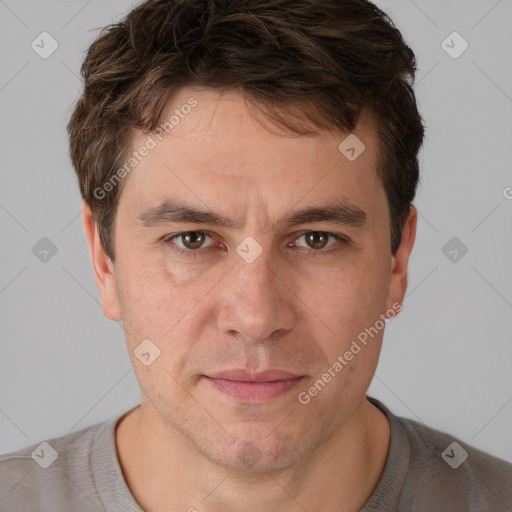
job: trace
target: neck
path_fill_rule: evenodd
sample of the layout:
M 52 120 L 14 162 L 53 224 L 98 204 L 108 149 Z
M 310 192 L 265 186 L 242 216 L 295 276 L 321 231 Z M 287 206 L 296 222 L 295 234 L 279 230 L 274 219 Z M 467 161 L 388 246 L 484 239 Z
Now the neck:
M 136 500 L 145 511 L 174 510 L 208 512 L 222 510 L 228 512 L 240 510 L 251 512 L 266 510 L 300 511 L 311 510 L 356 512 L 362 508 L 376 486 L 381 475 L 387 458 L 390 439 L 390 428 L 388 420 L 380 410 L 365 400 L 331 438 L 295 465 L 284 470 L 269 472 L 240 471 L 227 469 L 206 458 L 183 436 L 165 425 L 148 403 L 143 402 L 140 407 L 131 411 L 121 419 L 116 428 L 116 444 L 121 467 L 129 488 Z

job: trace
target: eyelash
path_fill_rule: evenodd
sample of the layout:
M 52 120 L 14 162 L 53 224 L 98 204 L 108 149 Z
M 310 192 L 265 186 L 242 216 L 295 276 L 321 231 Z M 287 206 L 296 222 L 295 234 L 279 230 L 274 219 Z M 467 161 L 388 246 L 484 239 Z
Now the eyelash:
M 206 250 L 211 249 L 216 247 L 211 247 L 196 249 L 183 249 L 176 246 L 172 241 L 172 240 L 181 236 L 181 235 L 195 233 L 206 235 L 213 239 L 214 238 L 210 232 L 206 231 L 184 231 L 164 238 L 163 241 L 169 249 L 181 255 L 194 258 L 202 256 Z M 319 231 L 307 230 L 299 233 L 294 237 L 293 242 L 295 242 L 305 234 L 317 232 L 326 235 L 331 236 L 343 245 L 350 245 L 351 241 L 347 237 L 324 231 Z M 337 243 L 326 249 L 308 249 L 302 248 L 313 258 L 320 256 L 329 255 L 340 250 Z

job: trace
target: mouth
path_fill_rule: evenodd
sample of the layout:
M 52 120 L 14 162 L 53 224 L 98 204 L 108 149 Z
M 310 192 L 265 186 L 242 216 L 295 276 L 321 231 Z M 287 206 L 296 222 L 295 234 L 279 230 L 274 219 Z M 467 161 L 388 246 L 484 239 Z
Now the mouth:
M 235 369 L 204 376 L 209 383 L 217 390 L 225 394 L 242 401 L 251 402 L 263 402 L 268 401 L 283 395 L 299 384 L 305 377 L 305 375 L 299 375 L 283 370 L 267 370 L 260 372 L 253 372 L 242 369 Z

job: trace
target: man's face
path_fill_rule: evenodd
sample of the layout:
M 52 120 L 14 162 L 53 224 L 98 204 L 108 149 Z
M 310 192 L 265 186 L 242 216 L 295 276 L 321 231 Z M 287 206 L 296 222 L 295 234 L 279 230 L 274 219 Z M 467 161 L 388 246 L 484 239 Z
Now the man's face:
M 115 288 L 100 288 L 104 307 L 112 318 L 123 319 L 130 356 L 143 394 L 142 406 L 150 417 L 185 436 L 200 453 L 225 467 L 269 470 L 290 467 L 332 437 L 357 410 L 362 403 L 376 367 L 383 334 L 382 327 L 355 350 L 353 343 L 363 331 L 373 326 L 394 303 L 401 303 L 405 291 L 403 278 L 393 278 L 387 199 L 376 172 L 378 157 L 376 136 L 366 117 L 362 117 L 355 133 L 367 148 L 352 162 L 337 147 L 347 135 L 324 131 L 313 137 L 290 136 L 272 126 L 273 134 L 252 118 L 241 95 L 185 88 L 172 97 L 163 113 L 164 122 L 180 109 L 179 124 L 168 133 L 151 134 L 150 150 L 125 179 L 118 207 L 115 226 Z M 190 218 L 185 222 L 171 215 L 152 216 L 150 211 L 167 201 L 229 219 L 234 225 L 211 223 L 209 218 Z M 334 208 L 349 204 L 352 215 L 338 216 L 337 222 L 318 212 L 289 220 L 298 210 Z M 133 144 L 134 152 L 149 142 L 147 136 L 139 133 Z M 330 368 L 331 379 L 309 391 Z M 193 108 L 182 108 L 192 96 L 197 102 Z M 345 362 L 341 370 L 334 364 L 340 355 Z M 268 370 L 287 372 L 292 376 L 276 373 L 259 374 Z M 353 347 L 350 361 L 343 355 Z

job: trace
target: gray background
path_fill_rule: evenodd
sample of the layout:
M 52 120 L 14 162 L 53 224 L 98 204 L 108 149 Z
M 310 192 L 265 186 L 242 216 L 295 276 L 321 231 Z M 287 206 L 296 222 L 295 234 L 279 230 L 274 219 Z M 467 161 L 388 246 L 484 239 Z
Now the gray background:
M 512 234 L 512 178 L 510 152 L 512 131 L 512 32 L 512 0 L 447 1 L 391 0 L 377 2 L 390 14 L 418 56 L 417 96 L 427 127 L 427 138 L 421 154 L 422 180 L 416 202 L 420 214 L 416 245 L 411 257 L 409 288 L 402 313 L 387 326 L 382 356 L 369 394 L 383 401 L 393 411 L 458 436 L 461 440 L 512 462 Z M 126 352 L 122 327 L 102 315 L 81 220 L 78 185 L 69 160 L 65 126 L 80 90 L 79 69 L 84 52 L 98 33 L 99 28 L 118 19 L 132 7 L 130 0 L 76 0 L 58 1 L 0 0 L 1 67 L 0 71 L 1 147 L 0 228 L 1 232 L 0 299 L 1 350 L 0 357 L 0 454 L 105 420 L 138 404 L 141 396 Z M 49 58 L 43 59 L 30 47 L 42 31 L 48 31 L 60 46 Z M 440 44 L 455 30 L 470 44 L 468 50 L 454 60 Z M 58 252 L 43 263 L 31 250 L 42 237 L 50 238 Z M 443 248 L 452 237 L 459 239 L 443 252 Z M 460 51 L 460 40 L 446 43 Z M 462 243 L 469 251 L 462 257 Z

